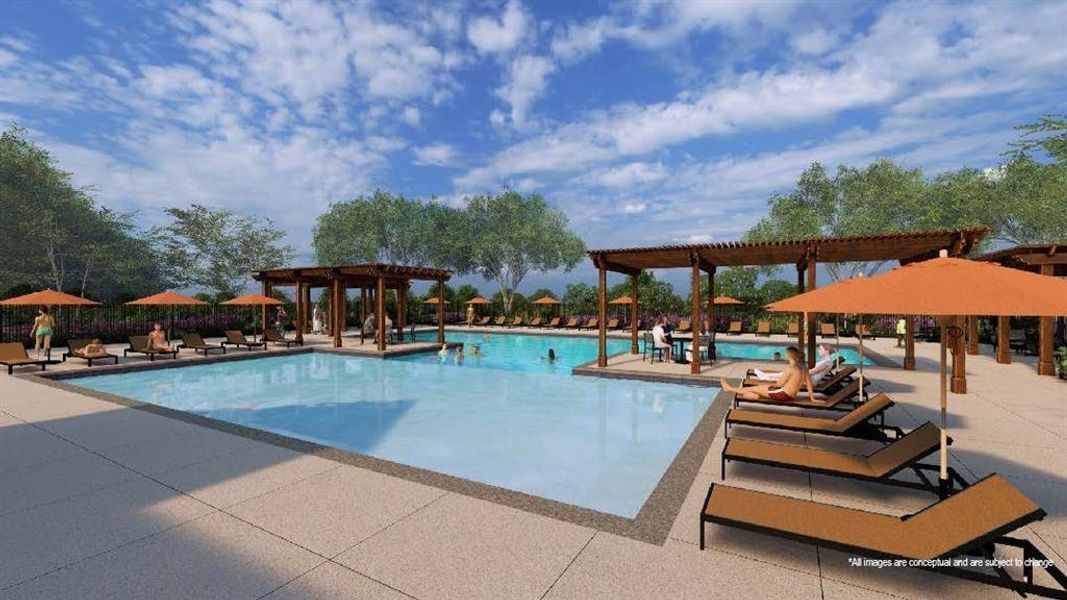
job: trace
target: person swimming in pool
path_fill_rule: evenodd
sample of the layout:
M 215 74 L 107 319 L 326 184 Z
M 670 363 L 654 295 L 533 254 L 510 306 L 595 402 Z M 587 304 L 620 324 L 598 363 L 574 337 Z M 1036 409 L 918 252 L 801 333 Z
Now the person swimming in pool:
M 547 356 L 542 359 L 550 363 L 554 363 L 557 358 L 555 351 L 551 348 L 548 348 Z
M 807 367 L 800 359 L 800 350 L 794 346 L 786 348 L 787 367 L 781 374 L 778 380 L 773 383 L 748 387 L 736 387 L 729 384 L 725 377 L 720 379 L 720 386 L 724 391 L 736 393 L 739 398 L 752 400 L 765 399 L 787 402 L 795 400 L 802 386 L 807 388 L 808 397 L 814 397 L 813 385 Z
M 472 346 L 471 355 L 473 357 L 480 357 L 482 356 L 480 344 L 475 344 Z
M 439 362 L 443 362 L 447 360 L 449 355 L 449 352 L 447 344 L 442 344 L 437 356 Z
M 462 364 L 464 357 L 463 346 L 457 346 L 455 354 L 455 362 L 458 364 Z

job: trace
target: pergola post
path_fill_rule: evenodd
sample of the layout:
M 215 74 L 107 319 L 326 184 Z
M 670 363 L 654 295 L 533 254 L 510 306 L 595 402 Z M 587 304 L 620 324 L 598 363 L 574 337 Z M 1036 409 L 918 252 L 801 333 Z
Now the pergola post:
M 304 333 L 306 334 L 311 333 L 312 326 L 313 308 L 311 300 L 311 284 L 306 282 L 303 286 L 304 326 Z
M 1003 364 L 1011 364 L 1012 360 L 1010 350 L 1010 316 L 1002 315 L 997 317 L 997 337 L 996 362 Z
M 1056 376 L 1056 371 L 1053 361 L 1053 331 L 1054 317 L 1039 317 L 1039 356 L 1037 369 L 1038 375 Z M 1040 267 L 1040 274 L 1050 276 L 1054 275 L 1055 264 L 1042 264 Z
M 638 341 L 639 329 L 639 311 L 638 304 L 639 276 L 635 274 L 630 275 L 631 283 L 631 313 L 630 318 L 631 340 L 631 354 L 637 354 L 639 351 Z
M 367 315 L 368 289 L 364 286 L 360 286 L 360 345 L 362 346 L 365 341 L 366 321 Z
M 377 349 L 384 352 L 386 350 L 387 338 L 388 333 L 385 328 L 385 279 L 380 273 L 376 279 L 376 290 L 375 294 L 376 310 L 375 308 L 377 343 Z
M 807 361 L 809 368 L 815 365 L 817 353 L 816 354 L 817 334 L 816 328 L 818 316 L 818 313 L 809 313 L 807 325 Z M 808 252 L 807 261 L 807 285 L 808 291 L 812 291 L 816 289 L 817 284 L 816 269 L 816 263 L 817 247 L 811 247 Z
M 264 304 L 261 307 L 261 330 L 265 332 L 268 322 L 268 306 Z M 262 281 L 262 296 L 272 297 L 272 286 L 268 281 Z
M 607 274 L 606 267 L 603 260 L 597 260 L 598 272 L 598 299 L 597 303 L 598 315 L 598 351 L 597 366 L 602 368 L 607 366 L 606 326 L 607 298 Z
M 796 346 L 803 358 L 805 352 L 804 335 L 806 325 L 804 317 L 804 313 L 797 313 L 797 342 Z M 804 276 L 806 268 L 806 264 L 798 262 L 797 267 L 797 295 L 801 294 L 805 292 L 805 281 Z
M 437 344 L 445 344 L 445 335 L 444 324 L 445 316 L 444 293 L 444 278 L 439 278 L 437 282 L 438 283 L 439 301 L 437 305 Z
M 972 355 L 979 355 L 978 324 L 978 317 L 974 316 L 969 316 L 966 318 L 967 326 L 967 342 L 966 353 Z
M 331 311 L 332 315 L 331 322 L 331 331 L 333 338 L 333 348 L 339 348 L 342 346 L 342 341 L 341 336 L 344 319 L 342 305 L 342 282 L 340 277 L 335 277 L 332 282 Z
M 397 290 L 397 317 L 396 321 L 398 330 L 398 339 L 403 342 L 403 333 L 406 326 L 407 318 L 406 312 L 407 310 L 407 294 L 408 282 L 402 282 Z
M 904 370 L 915 370 L 916 366 L 915 361 L 915 318 L 912 314 L 905 316 L 905 337 L 904 341 L 905 351 L 903 365 Z
M 697 375 L 701 372 L 700 361 L 699 343 L 701 324 L 700 270 L 698 257 L 695 251 L 691 255 L 691 330 L 693 338 L 691 343 L 692 359 L 690 362 L 690 374 Z
M 953 393 L 958 394 L 967 394 L 966 367 L 966 329 L 965 317 L 958 316 L 951 321 L 952 325 L 959 333 L 959 335 L 951 339 L 952 360 L 951 379 L 950 388 Z
M 306 316 L 306 306 L 304 302 L 304 284 L 298 280 L 296 284 L 295 293 L 295 339 L 299 342 L 303 342 L 304 327 Z
M 716 265 L 711 265 L 708 271 L 709 285 L 707 305 L 707 327 L 710 340 L 708 350 L 710 364 L 717 360 L 717 355 L 715 341 L 716 314 L 714 300 L 716 295 L 715 290 L 715 283 Z

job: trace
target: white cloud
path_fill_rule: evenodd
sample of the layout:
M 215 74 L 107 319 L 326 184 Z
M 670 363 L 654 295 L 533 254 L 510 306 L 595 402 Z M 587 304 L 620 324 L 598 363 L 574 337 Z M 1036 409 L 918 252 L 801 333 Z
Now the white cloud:
M 441 143 L 437 143 L 413 149 L 418 164 L 426 165 L 445 166 L 449 164 L 454 160 L 456 153 L 455 148 L 449 144 Z
M 621 211 L 624 214 L 640 214 L 645 212 L 649 206 L 644 202 L 628 202 L 623 205 Z
M 801 54 L 812 55 L 822 55 L 834 47 L 837 43 L 839 39 L 838 35 L 823 28 L 816 28 L 796 35 L 791 39 L 791 43 L 794 49 Z
M 555 64 L 547 58 L 529 55 L 522 55 L 514 59 L 509 67 L 507 82 L 496 90 L 496 95 L 511 106 L 510 119 L 513 124 L 521 128 L 526 122 L 527 114 L 533 101 L 542 94 L 546 86 L 546 80 L 549 75 L 556 70 Z
M 526 26 L 526 16 L 521 5 L 518 0 L 509 0 L 502 14 L 499 19 L 492 17 L 482 17 L 472 20 L 468 25 L 467 32 L 468 40 L 482 53 L 487 54 L 508 52 L 518 46 L 525 34 Z
M 667 171 L 662 163 L 632 162 L 615 167 L 599 170 L 589 175 L 586 180 L 594 184 L 610 188 L 625 188 L 660 181 L 667 177 Z
M 404 122 L 413 127 L 418 127 L 421 123 L 421 112 L 418 107 L 412 106 L 404 107 L 403 114 L 403 118 Z

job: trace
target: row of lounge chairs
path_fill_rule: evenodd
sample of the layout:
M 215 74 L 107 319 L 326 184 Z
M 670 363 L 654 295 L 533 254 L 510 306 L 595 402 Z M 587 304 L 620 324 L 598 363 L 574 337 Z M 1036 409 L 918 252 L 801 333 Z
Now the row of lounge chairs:
M 935 492 L 943 497 L 918 512 L 900 517 L 715 483 L 710 486 L 700 515 L 700 549 L 705 548 L 705 527 L 710 522 L 876 559 L 902 560 L 924 569 L 1013 590 L 1023 595 L 1030 593 L 1067 599 L 1067 577 L 1030 540 L 1008 536 L 1047 514 L 1002 476 L 993 474 L 971 484 L 949 467 L 949 490 L 940 490 L 938 465 L 922 462 L 939 451 L 941 430 L 929 421 L 907 433 L 885 422 L 885 414 L 894 404 L 886 393 L 876 393 L 868 399 L 850 367 L 844 367 L 823 383 L 826 398 L 786 403 L 736 398 L 726 417 L 727 439 L 721 455 L 721 477 L 725 480 L 727 463 L 738 462 Z M 736 425 L 813 435 L 854 437 L 878 440 L 886 445 L 864 455 L 728 435 Z M 952 558 L 991 558 L 1004 547 L 1022 551 L 1022 578 L 1016 577 L 1003 567 L 976 569 L 953 562 Z M 826 411 L 829 416 L 809 416 L 780 411 L 739 408 L 742 403 L 786 405 Z M 1042 568 L 1058 587 L 1034 581 L 1034 566 Z M 905 473 L 914 473 L 914 479 L 900 477 Z
M 122 357 L 128 357 L 132 354 L 143 355 L 153 361 L 157 358 L 168 358 L 177 359 L 180 349 L 189 349 L 206 356 L 213 351 L 225 354 L 228 347 L 243 348 L 250 351 L 254 349 L 265 349 L 269 343 L 290 347 L 295 344 L 303 344 L 298 340 L 284 337 L 274 330 L 266 330 L 261 341 L 249 340 L 242 332 L 235 330 L 225 331 L 225 340 L 217 344 L 207 343 L 199 333 L 181 333 L 182 343 L 170 350 L 149 349 L 148 336 L 129 336 L 129 346 L 123 349 Z M 10 375 L 16 366 L 40 366 L 43 371 L 52 361 L 45 359 L 35 359 L 30 357 L 21 342 L 0 343 L 0 365 L 7 366 Z M 82 351 L 91 343 L 91 339 L 70 339 L 67 343 L 67 350 L 61 354 L 62 363 L 72 359 L 84 360 L 90 367 L 97 363 L 110 361 L 117 365 L 120 357 L 112 353 L 90 356 L 85 356 Z
M 599 320 L 595 317 L 583 320 L 578 317 L 570 317 L 565 321 L 560 317 L 555 317 L 547 321 L 541 317 L 534 317 L 527 322 L 523 317 L 517 316 L 509 320 L 506 316 L 499 316 L 495 318 L 484 317 L 474 322 L 473 326 L 484 327 L 494 326 L 499 327 L 516 327 L 562 329 L 584 330 L 595 329 L 599 327 Z M 619 319 L 614 318 L 607 320 L 607 329 L 612 330 L 622 329 L 626 326 Z

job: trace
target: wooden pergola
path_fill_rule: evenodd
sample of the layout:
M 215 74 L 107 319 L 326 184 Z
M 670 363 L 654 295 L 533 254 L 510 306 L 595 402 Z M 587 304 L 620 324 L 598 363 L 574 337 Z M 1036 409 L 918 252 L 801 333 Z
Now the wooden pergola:
M 1057 277 L 1067 277 L 1067 244 L 1044 244 L 1040 245 L 1022 245 L 985 254 L 975 258 L 975 260 L 994 262 L 1004 266 Z M 1055 376 L 1056 371 L 1053 359 L 1054 334 L 1053 329 L 1054 319 L 1050 317 L 1042 317 L 1039 322 L 1038 362 L 1037 369 L 1038 374 Z M 996 359 L 998 363 L 1011 364 L 1010 341 L 1010 318 L 1001 316 L 997 321 L 997 340 Z M 976 335 L 972 346 L 967 349 L 969 353 L 974 354 L 978 352 Z M 976 330 L 977 326 L 975 321 L 968 323 L 969 327 Z
M 696 332 L 701 320 L 702 306 L 706 305 L 707 318 L 714 324 L 715 273 L 719 267 L 795 265 L 798 294 L 817 286 L 816 263 L 882 261 L 898 261 L 903 264 L 937 257 L 940 250 L 946 249 L 950 256 L 962 256 L 972 251 L 988 232 L 987 227 L 834 238 L 830 237 L 768 242 L 732 242 L 595 250 L 588 253 L 599 273 L 598 319 L 599 329 L 598 367 L 607 367 L 606 339 L 607 271 L 629 275 L 631 280 L 631 297 L 635 300 L 631 307 L 631 353 L 638 354 L 638 277 L 644 269 L 691 268 L 691 321 Z M 806 352 L 808 363 L 813 364 L 816 353 L 816 314 L 808 314 L 807 328 L 798 327 L 797 347 Z M 904 369 L 914 369 L 914 319 L 908 318 Z M 709 276 L 709 294 L 705 303 L 700 296 L 700 281 L 702 272 Z M 700 360 L 692 360 L 691 373 L 700 373 Z
M 378 263 L 366 263 L 351 265 L 303 267 L 265 270 L 254 273 L 253 278 L 262 283 L 262 293 L 269 296 L 275 287 L 294 287 L 296 292 L 296 338 L 302 340 L 305 333 L 310 333 L 311 289 L 324 288 L 331 291 L 331 315 L 329 320 L 334 347 L 342 347 L 341 333 L 345 329 L 347 289 L 354 288 L 360 289 L 360 321 L 366 318 L 369 306 L 374 306 L 378 350 L 385 351 L 387 343 L 385 332 L 385 290 L 397 290 L 397 317 L 393 322 L 401 336 L 406 325 L 406 300 L 411 280 L 437 281 L 440 290 L 451 277 L 451 271 L 430 268 Z M 437 306 L 438 343 L 444 343 L 444 303 Z

